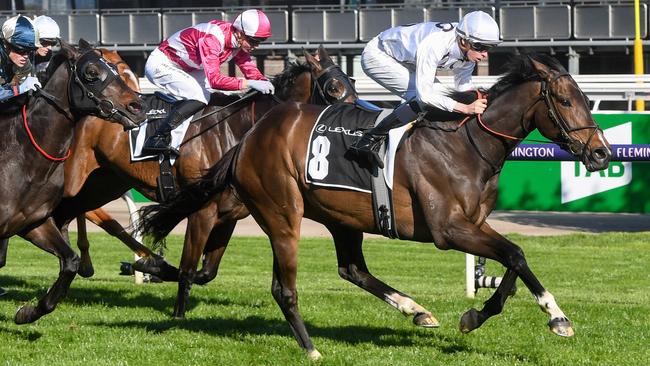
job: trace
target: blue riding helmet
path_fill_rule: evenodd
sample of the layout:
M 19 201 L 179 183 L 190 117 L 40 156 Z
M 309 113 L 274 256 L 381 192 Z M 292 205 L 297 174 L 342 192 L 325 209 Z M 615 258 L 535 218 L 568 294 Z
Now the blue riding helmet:
M 11 46 L 18 50 L 34 50 L 40 47 L 38 31 L 30 19 L 22 15 L 18 15 L 6 20 L 2 27 L 2 36 Z

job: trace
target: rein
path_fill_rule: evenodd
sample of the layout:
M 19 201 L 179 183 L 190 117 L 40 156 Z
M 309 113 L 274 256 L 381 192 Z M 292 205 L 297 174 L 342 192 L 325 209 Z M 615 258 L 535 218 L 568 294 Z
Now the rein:
M 194 135 L 188 138 L 179 145 L 179 148 L 194 139 L 205 133 L 209 130 L 217 126 L 223 122 L 228 118 L 245 107 L 244 102 L 253 97 L 261 93 L 256 90 L 251 90 L 239 99 L 215 110 L 203 115 L 192 121 L 192 123 L 200 120 L 234 106 L 241 104 L 241 106 L 237 109 L 223 118 L 216 121 L 216 122 L 200 131 Z M 271 96 L 278 104 L 283 102 L 275 94 L 271 94 Z M 253 101 L 253 118 L 254 116 L 254 103 Z M 253 120 L 253 124 L 256 122 Z
M 37 143 L 29 126 L 27 120 L 26 109 L 26 105 L 22 105 L 22 110 L 23 124 L 30 140 L 32 144 L 36 149 L 39 152 L 47 159 L 52 161 L 59 162 L 64 161 L 69 158 L 71 154 L 71 150 L 69 148 L 66 154 L 62 157 L 54 157 L 50 155 Z M 14 95 L 18 95 L 18 91 L 17 87 L 14 87 Z M 38 91 L 42 91 L 40 88 Z

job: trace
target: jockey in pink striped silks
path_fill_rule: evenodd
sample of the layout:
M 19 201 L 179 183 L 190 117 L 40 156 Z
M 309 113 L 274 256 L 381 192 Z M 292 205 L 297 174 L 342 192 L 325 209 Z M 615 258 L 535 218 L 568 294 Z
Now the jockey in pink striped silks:
M 171 150 L 178 153 L 169 146 L 170 132 L 190 116 L 202 109 L 208 103 L 212 89 L 231 91 L 251 88 L 267 94 L 274 92 L 274 88 L 270 81 L 266 80 L 250 57 L 250 53 L 271 35 L 271 25 L 266 15 L 261 10 L 251 9 L 243 12 L 236 17 L 232 23 L 216 20 L 195 25 L 177 32 L 164 41 L 150 54 L 145 67 L 145 75 L 150 82 L 183 100 L 176 104 L 163 124 L 158 129 L 154 135 L 145 141 L 143 154 L 157 154 Z M 240 78 L 221 74 L 220 66 L 231 60 L 239 67 L 245 78 Z

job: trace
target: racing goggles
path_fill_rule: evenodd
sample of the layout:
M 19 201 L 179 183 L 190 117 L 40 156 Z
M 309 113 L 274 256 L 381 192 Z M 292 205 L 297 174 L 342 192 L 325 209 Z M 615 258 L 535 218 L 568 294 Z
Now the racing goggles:
M 476 41 L 472 41 L 468 40 L 468 42 L 471 48 L 472 49 L 478 52 L 483 52 L 488 51 L 496 45 L 494 44 L 483 43 Z
M 247 42 L 250 46 L 255 47 L 259 46 L 260 43 L 266 40 L 266 38 L 257 37 L 253 37 L 246 35 L 245 34 L 245 38 Z

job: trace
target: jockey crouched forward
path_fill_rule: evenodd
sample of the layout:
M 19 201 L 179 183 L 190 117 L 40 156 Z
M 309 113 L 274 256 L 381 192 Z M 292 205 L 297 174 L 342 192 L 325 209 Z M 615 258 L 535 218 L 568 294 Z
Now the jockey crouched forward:
M 32 21 L 27 17 L 21 15 L 17 15 L 6 20 L 2 26 L 2 40 L 0 43 L 0 100 L 5 100 L 10 98 L 15 95 L 24 93 L 35 88 L 40 85 L 36 77 L 31 76 L 33 70 L 31 59 L 33 58 L 35 50 L 41 46 L 38 40 L 38 32 Z
M 391 28 L 382 32 L 368 43 L 364 49 L 361 61 L 362 69 L 370 78 L 407 102 L 399 106 L 376 126 L 365 134 L 348 149 L 349 155 L 355 159 L 366 163 L 371 167 L 376 165 L 383 169 L 383 162 L 377 151 L 390 130 L 404 125 L 414 120 L 422 109 L 430 106 L 451 112 L 458 112 L 466 114 L 481 114 L 487 106 L 487 100 L 479 99 L 468 105 L 456 101 L 447 96 L 447 89 L 436 78 L 437 69 L 453 70 L 456 89 L 463 91 L 472 89 L 472 74 L 477 62 L 487 58 L 489 49 L 501 43 L 498 25 L 490 15 L 480 10 L 465 15 L 459 23 L 443 23 L 427 22 Z
M 266 15 L 261 10 L 251 9 L 243 12 L 236 17 L 232 23 L 216 20 L 200 24 L 178 31 L 160 44 L 148 57 L 145 67 L 145 75 L 149 81 L 173 95 L 182 99 L 172 110 L 165 121 L 156 131 L 155 135 L 145 141 L 142 151 L 146 154 L 158 154 L 168 151 L 176 152 L 170 146 L 170 132 L 186 119 L 206 106 L 210 98 L 210 89 L 225 90 L 231 91 L 252 88 L 266 94 L 274 93 L 274 87 L 261 73 L 251 59 L 250 52 L 271 35 L 271 25 Z M 229 61 L 231 58 L 240 69 L 246 79 L 222 75 L 220 71 L 221 64 Z

